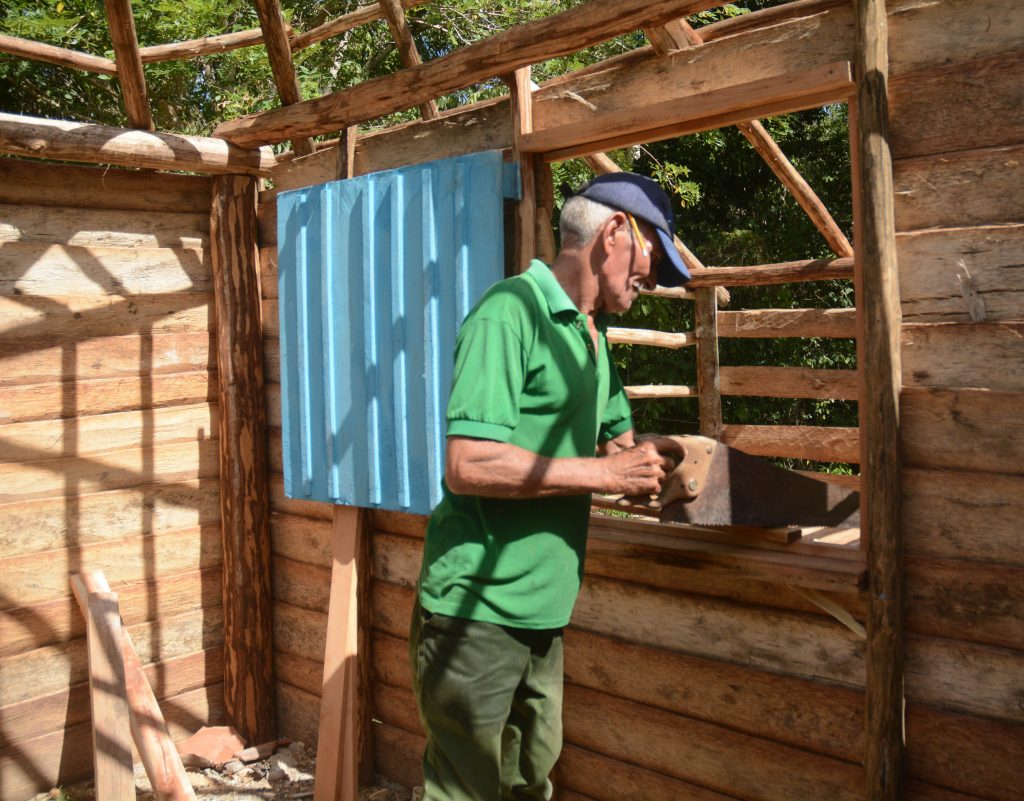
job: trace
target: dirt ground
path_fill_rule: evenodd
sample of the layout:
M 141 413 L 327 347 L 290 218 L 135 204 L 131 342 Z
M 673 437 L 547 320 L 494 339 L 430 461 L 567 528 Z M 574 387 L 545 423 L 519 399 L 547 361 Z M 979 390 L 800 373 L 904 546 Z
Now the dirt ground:
M 265 760 L 249 763 L 235 773 L 222 768 L 187 768 L 187 773 L 198 798 L 220 801 L 304 801 L 312 798 L 315 770 L 315 751 L 299 742 L 293 742 L 289 746 L 278 748 L 275 754 Z M 381 781 L 376 785 L 360 788 L 359 801 L 414 801 L 413 791 L 400 785 Z M 96 801 L 94 784 L 90 781 L 62 787 L 38 795 L 31 801 Z M 135 769 L 137 801 L 153 801 L 154 796 L 144 768 L 138 764 Z

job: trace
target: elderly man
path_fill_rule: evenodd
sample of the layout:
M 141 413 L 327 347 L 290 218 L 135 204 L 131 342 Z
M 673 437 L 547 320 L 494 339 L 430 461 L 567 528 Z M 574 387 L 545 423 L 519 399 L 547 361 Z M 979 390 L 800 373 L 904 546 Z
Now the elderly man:
M 425 801 L 521 801 L 551 799 L 549 775 L 561 750 L 562 629 L 569 621 L 582 578 L 591 493 L 657 494 L 678 453 L 672 440 L 657 438 L 635 441 L 630 407 L 605 340 L 609 313 L 626 313 L 644 288 L 682 285 L 690 277 L 671 241 L 674 228 L 669 198 L 653 180 L 627 172 L 597 177 L 565 203 L 559 220 L 563 246 L 551 266 L 535 260 L 525 273 L 492 286 L 463 323 L 456 346 L 454 379 L 447 411 L 446 471 L 442 499 L 430 518 L 410 638 L 413 683 L 427 740 L 424 758 Z

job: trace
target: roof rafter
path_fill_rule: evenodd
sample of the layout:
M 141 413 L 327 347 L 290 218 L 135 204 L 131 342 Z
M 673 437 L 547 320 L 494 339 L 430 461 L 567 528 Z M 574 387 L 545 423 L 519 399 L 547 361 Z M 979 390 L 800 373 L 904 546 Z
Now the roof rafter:
M 276 0 L 254 0 L 274 80 L 283 106 L 287 106 L 301 102 L 302 98 L 292 59 L 288 35 L 280 5 Z M 312 141 L 307 138 L 294 139 L 294 148 L 299 154 L 306 155 L 314 152 L 315 148 Z
M 383 13 L 389 28 L 399 50 L 403 65 L 408 68 L 420 65 L 422 60 L 416 46 L 407 22 L 401 0 L 380 0 L 379 5 Z M 438 106 L 432 97 L 419 105 L 422 119 L 435 119 L 438 115 Z
M 130 127 L 153 131 L 155 127 L 149 106 L 145 79 L 136 32 L 135 23 L 130 0 L 105 0 L 104 5 L 108 21 L 109 31 L 114 51 L 118 79 L 121 87 Z
M 0 33 L 0 52 L 24 58 L 111 76 L 117 76 L 117 66 L 113 60 L 48 44 L 6 35 Z
M 585 4 L 541 20 L 515 27 L 499 35 L 482 40 L 419 66 L 361 83 L 341 91 L 289 107 L 243 117 L 220 124 L 214 133 L 236 143 L 246 145 L 276 142 L 297 136 L 316 135 L 406 109 L 419 103 L 513 71 L 519 67 L 580 50 L 626 31 L 659 24 L 720 4 L 718 0 L 591 0 Z

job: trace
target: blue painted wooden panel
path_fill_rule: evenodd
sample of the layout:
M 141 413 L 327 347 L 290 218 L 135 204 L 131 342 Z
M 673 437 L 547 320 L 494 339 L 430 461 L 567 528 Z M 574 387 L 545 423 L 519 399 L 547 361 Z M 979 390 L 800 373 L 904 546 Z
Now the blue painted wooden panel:
M 459 324 L 486 289 L 504 275 L 503 197 L 519 184 L 496 150 L 282 193 L 278 197 L 279 288 L 284 484 L 287 496 L 425 514 L 438 502 L 443 471 L 444 414 L 451 381 L 454 341 Z

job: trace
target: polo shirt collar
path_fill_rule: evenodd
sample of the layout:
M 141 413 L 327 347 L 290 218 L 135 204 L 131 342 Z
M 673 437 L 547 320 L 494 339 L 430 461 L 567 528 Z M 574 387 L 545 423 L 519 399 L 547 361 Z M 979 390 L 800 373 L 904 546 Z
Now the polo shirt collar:
M 572 313 L 574 318 L 581 315 L 581 313 L 554 276 L 549 266 L 540 260 L 534 259 L 525 274 L 531 279 L 540 291 L 548 306 L 550 315 L 554 318 L 566 313 Z M 599 330 L 605 331 L 610 321 L 610 316 L 601 311 L 595 318 L 595 323 Z

